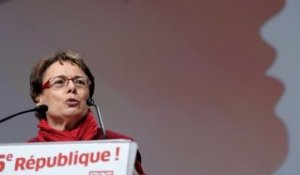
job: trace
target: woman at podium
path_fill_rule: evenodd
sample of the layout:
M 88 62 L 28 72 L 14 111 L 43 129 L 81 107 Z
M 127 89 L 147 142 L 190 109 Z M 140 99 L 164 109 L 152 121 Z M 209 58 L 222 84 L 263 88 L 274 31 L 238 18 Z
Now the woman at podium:
M 55 53 L 55 54 L 47 58 L 41 60 L 33 66 L 30 77 L 30 94 L 32 99 L 36 105 L 48 105 L 48 112 L 36 112 L 36 115 L 39 120 L 37 136 L 29 140 L 29 142 L 45 142 L 68 141 L 77 141 L 105 139 L 128 139 L 132 140 L 132 138 L 116 132 L 108 130 L 103 131 L 101 127 L 98 126 L 93 113 L 90 109 L 88 101 L 93 98 L 95 84 L 93 74 L 78 53 L 68 50 L 64 50 Z M 141 157 L 138 151 L 136 158 L 135 165 L 135 169 L 138 174 L 144 174 L 141 164 Z

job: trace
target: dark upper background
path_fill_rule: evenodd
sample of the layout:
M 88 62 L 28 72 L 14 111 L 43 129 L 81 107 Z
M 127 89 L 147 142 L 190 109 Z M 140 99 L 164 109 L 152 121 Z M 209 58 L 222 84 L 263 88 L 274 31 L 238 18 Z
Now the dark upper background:
M 279 81 L 265 74 L 275 60 L 276 51 L 261 38 L 260 31 L 262 25 L 281 10 L 284 5 L 282 0 L 249 1 L 229 0 L 187 0 L 183 1 L 177 0 L 123 0 L 97 1 L 89 0 L 85 1 L 75 0 L 49 1 L 31 0 L 23 1 L 0 1 L 0 51 L 1 55 L 0 74 L 0 104 L 1 118 L 10 114 L 33 107 L 29 94 L 29 73 L 32 66 L 37 60 L 60 48 L 71 48 L 81 53 L 92 70 L 96 79 L 95 100 L 101 108 L 106 128 L 118 131 L 133 136 L 138 143 L 142 154 L 144 167 L 148 174 L 157 174 L 254 175 L 269 175 L 278 169 L 285 159 L 288 147 L 286 129 L 274 112 L 275 105 L 284 92 L 284 86 Z M 23 142 L 35 135 L 37 122 L 32 113 L 9 121 L 0 126 L 0 143 Z

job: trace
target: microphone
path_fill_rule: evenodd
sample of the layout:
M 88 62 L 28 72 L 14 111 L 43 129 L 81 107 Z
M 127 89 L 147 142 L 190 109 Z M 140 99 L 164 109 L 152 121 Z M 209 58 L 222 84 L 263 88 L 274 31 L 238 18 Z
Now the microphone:
M 48 110 L 48 106 L 44 104 L 37 106 L 34 108 L 28 110 L 22 111 L 12 115 L 6 117 L 0 120 L 0 124 L 1 123 L 14 117 L 18 116 L 18 115 L 30 112 L 35 112 L 33 111 L 40 113 L 38 114 L 43 114 L 47 112 Z
M 93 106 L 96 110 L 98 118 L 98 121 L 100 125 L 101 130 L 102 130 L 103 137 L 105 140 L 106 136 L 106 132 L 103 122 L 101 114 L 98 106 L 97 106 L 92 98 L 89 98 L 87 101 L 87 105 L 89 106 Z

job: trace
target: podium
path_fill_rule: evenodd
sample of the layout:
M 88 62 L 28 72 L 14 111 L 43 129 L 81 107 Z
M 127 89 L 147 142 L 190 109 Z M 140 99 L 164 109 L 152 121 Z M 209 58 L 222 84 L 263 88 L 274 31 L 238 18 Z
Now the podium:
M 0 144 L 0 175 L 132 175 L 134 171 L 134 165 L 137 149 L 137 144 L 129 140 L 118 139 L 114 140 L 81 141 L 67 142 L 52 142 L 30 143 L 4 144 Z

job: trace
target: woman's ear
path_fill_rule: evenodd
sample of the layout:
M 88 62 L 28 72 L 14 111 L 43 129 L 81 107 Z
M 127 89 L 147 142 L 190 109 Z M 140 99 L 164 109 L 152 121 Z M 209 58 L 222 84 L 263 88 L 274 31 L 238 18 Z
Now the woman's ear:
M 42 103 L 40 95 L 37 95 L 35 98 L 35 103 L 38 105 Z

